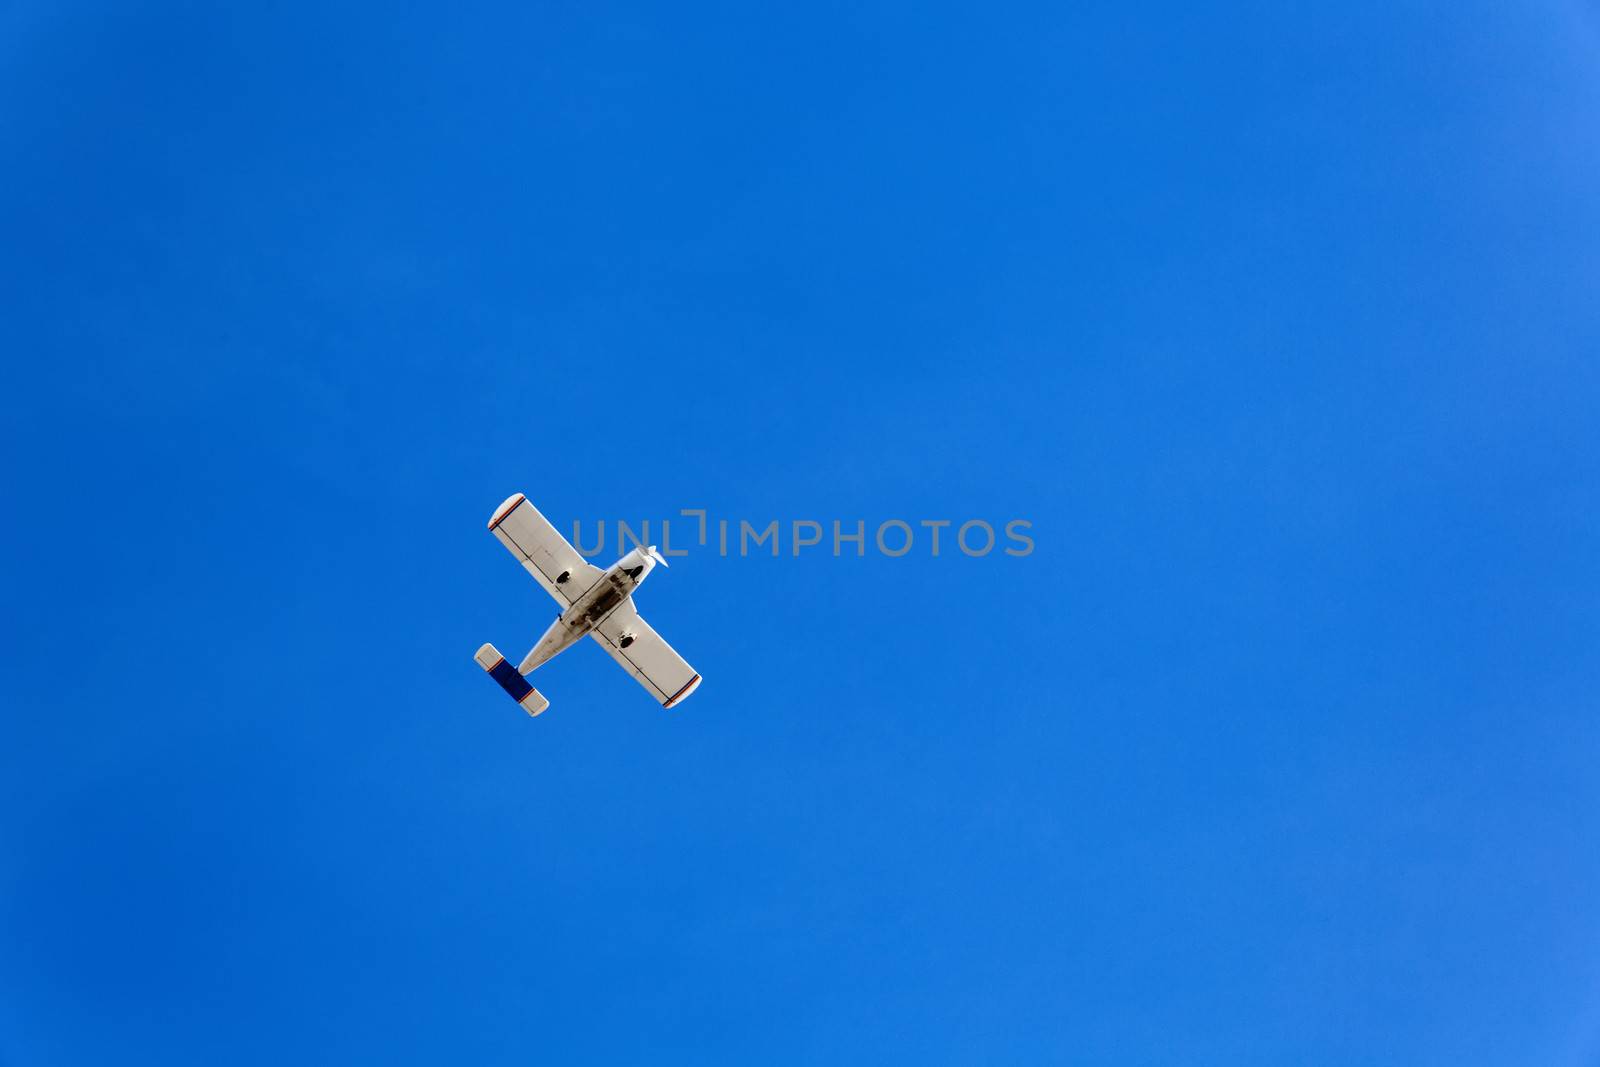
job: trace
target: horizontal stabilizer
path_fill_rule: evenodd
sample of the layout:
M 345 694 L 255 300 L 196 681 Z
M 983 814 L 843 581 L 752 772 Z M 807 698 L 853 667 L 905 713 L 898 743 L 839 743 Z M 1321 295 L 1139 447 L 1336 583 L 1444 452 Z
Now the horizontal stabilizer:
M 515 701 L 531 716 L 536 716 L 548 708 L 549 703 L 500 653 L 492 644 L 486 643 L 475 654 L 475 660 L 501 687 Z

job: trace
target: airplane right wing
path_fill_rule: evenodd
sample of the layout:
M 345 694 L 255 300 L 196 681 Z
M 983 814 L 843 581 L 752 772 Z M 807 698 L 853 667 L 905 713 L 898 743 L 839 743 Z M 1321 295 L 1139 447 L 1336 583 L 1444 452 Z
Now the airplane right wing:
M 665 708 L 670 708 L 688 697 L 699 685 L 701 678 L 639 615 L 630 597 L 598 624 L 589 634 Z
M 496 537 L 564 608 L 568 607 L 604 573 L 600 568 L 588 563 L 577 551 L 520 492 L 509 497 L 495 512 L 487 527 Z

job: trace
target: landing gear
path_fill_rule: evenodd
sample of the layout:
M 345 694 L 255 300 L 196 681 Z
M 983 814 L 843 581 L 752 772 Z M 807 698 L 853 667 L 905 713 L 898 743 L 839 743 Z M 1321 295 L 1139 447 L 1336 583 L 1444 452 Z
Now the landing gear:
M 619 642 L 619 647 L 627 650 L 635 640 L 635 635 L 630 633 L 628 634 L 624 634 Z
M 566 583 L 570 579 L 571 575 L 570 571 L 563 571 L 555 578 L 556 584 L 561 585 Z

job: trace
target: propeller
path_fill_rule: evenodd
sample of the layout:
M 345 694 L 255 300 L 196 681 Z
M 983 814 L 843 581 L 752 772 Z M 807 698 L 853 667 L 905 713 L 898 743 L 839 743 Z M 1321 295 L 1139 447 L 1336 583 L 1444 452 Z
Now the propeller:
M 670 567 L 666 560 L 661 554 L 657 552 L 656 546 L 652 545 L 646 549 L 648 555 L 658 563 L 665 567 Z

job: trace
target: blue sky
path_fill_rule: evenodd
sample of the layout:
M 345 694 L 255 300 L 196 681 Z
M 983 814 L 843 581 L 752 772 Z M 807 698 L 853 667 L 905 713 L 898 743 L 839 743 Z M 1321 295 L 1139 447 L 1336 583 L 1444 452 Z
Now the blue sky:
M 1600 723 L 1600 458 L 1596 233 L 1600 233 L 1600 21 L 1585 3 L 805 5 L 272 6 L 16 4 L 0 9 L 0 342 L 8 708 L 0 761 L 0 1059 L 7 1063 L 592 1063 L 1593 1064 L 1600 1055 Z M 687 506 L 738 520 L 1028 519 L 1032 556 L 687 558 L 651 576 L 640 606 L 707 679 L 670 714 L 587 644 L 540 671 L 552 711 L 530 722 L 470 660 L 484 639 L 520 656 L 554 607 L 483 528 L 491 509 L 519 489 L 557 522 L 669 517 Z

